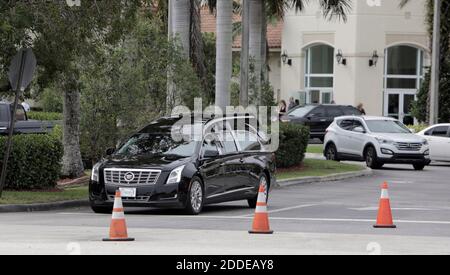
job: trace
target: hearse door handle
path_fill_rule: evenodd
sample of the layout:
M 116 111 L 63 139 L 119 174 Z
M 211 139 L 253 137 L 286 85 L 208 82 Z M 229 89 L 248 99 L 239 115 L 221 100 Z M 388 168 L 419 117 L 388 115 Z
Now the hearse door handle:
M 2 131 L 7 130 L 7 128 L 5 127 L 0 127 L 1 132 Z

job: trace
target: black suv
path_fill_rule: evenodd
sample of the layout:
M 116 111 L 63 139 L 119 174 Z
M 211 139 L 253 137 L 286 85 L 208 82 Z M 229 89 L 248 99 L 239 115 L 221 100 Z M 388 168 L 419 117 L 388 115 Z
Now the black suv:
M 229 201 L 247 200 L 250 207 L 256 207 L 259 186 L 263 183 L 268 191 L 275 181 L 274 174 L 275 170 L 274 155 L 266 150 L 266 138 L 249 122 L 250 116 L 244 116 L 204 119 L 197 122 L 182 123 L 182 116 L 162 118 L 152 123 L 134 135 L 116 150 L 108 150 L 110 155 L 94 166 L 89 188 L 91 207 L 95 213 L 110 213 L 112 209 L 116 190 L 120 189 L 124 205 L 134 207 L 183 208 L 188 214 L 200 214 L 204 205 Z M 202 129 L 198 138 L 187 137 L 195 129 Z M 231 125 L 245 125 L 242 131 Z
M 358 116 L 362 115 L 360 111 L 353 106 L 331 105 L 306 105 L 291 110 L 284 116 L 281 119 L 282 122 L 286 122 L 299 124 L 309 126 L 311 138 L 319 138 L 323 143 L 326 132 L 326 129 L 329 127 L 336 117 L 352 115 Z

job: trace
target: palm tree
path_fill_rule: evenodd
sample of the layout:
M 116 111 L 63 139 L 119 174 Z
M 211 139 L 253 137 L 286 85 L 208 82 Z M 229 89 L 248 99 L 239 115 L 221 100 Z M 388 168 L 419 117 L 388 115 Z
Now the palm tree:
M 217 27 L 216 56 L 216 99 L 215 97 L 216 106 L 220 107 L 224 112 L 226 106 L 230 105 L 230 85 L 232 73 L 232 30 L 233 0 L 222 0 L 217 2 Z

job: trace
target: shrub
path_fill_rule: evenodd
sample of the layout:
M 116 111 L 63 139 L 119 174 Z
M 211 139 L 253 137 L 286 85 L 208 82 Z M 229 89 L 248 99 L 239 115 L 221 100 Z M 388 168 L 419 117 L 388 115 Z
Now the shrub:
M 304 126 L 292 124 L 284 123 L 280 123 L 280 131 L 279 148 L 276 154 L 276 160 L 278 168 L 288 168 L 300 165 L 304 159 L 306 149 L 308 144 L 310 133 L 309 128 Z
M 53 133 L 48 135 L 18 135 L 13 137 L 13 145 L 8 164 L 6 183 L 6 188 L 16 190 L 42 189 L 55 187 L 60 175 L 61 167 L 61 161 L 63 154 L 63 147 L 57 133 Z M 5 141 L 6 137 L 0 137 L 0 158 L 3 159 Z
M 38 101 L 42 107 L 42 109 L 46 112 L 53 112 L 62 113 L 63 109 L 63 93 L 58 90 L 55 86 L 56 85 L 51 85 L 51 86 L 43 90 L 43 92 L 39 95 L 38 100 Z
M 425 129 L 429 127 L 427 124 L 419 124 L 415 125 L 407 125 L 408 130 L 409 129 L 414 130 L 414 133 L 418 133 Z
M 46 112 L 35 112 L 34 111 L 27 113 L 28 120 L 29 119 L 34 120 L 49 121 L 53 121 L 62 120 L 63 118 L 63 117 L 62 113 Z

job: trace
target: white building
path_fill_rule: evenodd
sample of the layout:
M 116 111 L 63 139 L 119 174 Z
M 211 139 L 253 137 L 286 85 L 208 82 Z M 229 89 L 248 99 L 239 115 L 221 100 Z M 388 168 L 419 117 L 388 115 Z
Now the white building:
M 332 103 L 350 105 L 364 104 L 367 113 L 373 115 L 382 115 L 395 117 L 411 125 L 414 121 L 410 114 L 410 104 L 415 98 L 423 78 L 424 67 L 430 64 L 429 41 L 426 22 L 426 0 L 412 0 L 405 8 L 400 8 L 398 0 L 354 0 L 346 23 L 336 20 L 328 21 L 324 19 L 318 5 L 311 1 L 304 12 L 300 13 L 291 10 L 285 18 L 282 36 L 282 51 L 286 56 L 281 69 L 281 94 L 279 98 L 287 99 L 292 96 L 306 103 Z
M 426 22 L 426 0 L 412 0 L 404 7 L 400 9 L 400 0 L 353 0 L 347 22 L 325 19 L 316 1 L 310 1 L 303 12 L 297 13 L 293 10 L 289 11 L 282 22 L 269 26 L 268 40 L 270 48 L 269 64 L 270 68 L 269 76 L 278 101 L 282 99 L 287 100 L 291 97 L 299 99 L 301 103 L 333 103 L 347 105 L 355 105 L 363 103 L 368 114 L 390 116 L 398 118 L 408 124 L 415 123 L 410 114 L 410 104 L 415 98 L 422 81 L 424 73 L 424 66 L 429 66 L 430 62 L 429 40 Z M 202 31 L 215 31 L 215 18 L 205 12 L 202 15 Z M 235 50 L 239 50 L 240 45 L 238 37 L 235 42 Z

